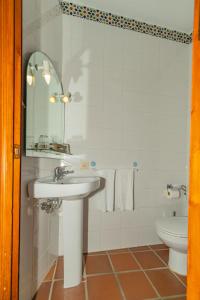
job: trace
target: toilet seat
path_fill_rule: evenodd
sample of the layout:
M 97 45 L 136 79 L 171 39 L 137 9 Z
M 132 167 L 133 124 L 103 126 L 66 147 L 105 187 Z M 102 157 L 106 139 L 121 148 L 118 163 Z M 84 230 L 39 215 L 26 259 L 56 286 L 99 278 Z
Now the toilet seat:
M 161 219 L 156 222 L 157 228 L 161 231 L 169 235 L 176 237 L 183 238 L 187 238 L 188 236 L 188 218 L 186 217 L 168 217 L 170 218 L 165 218 Z

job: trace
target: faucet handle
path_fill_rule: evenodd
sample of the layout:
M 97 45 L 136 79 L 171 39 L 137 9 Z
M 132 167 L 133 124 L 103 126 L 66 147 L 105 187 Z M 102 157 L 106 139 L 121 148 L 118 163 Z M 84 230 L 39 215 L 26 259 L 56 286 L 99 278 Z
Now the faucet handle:
M 73 172 L 71 173 L 75 172 L 70 168 L 73 166 L 69 165 L 65 165 L 60 167 L 63 173 L 64 172 L 71 172 L 69 173 Z
M 59 166 L 55 168 L 54 171 L 55 176 L 60 176 L 58 175 L 62 174 L 62 167 Z
M 54 171 L 54 180 L 57 181 L 62 178 L 65 176 L 63 175 L 66 175 L 74 173 L 74 170 L 70 170 L 69 167 L 70 166 L 59 166 L 55 168 Z
M 66 169 L 65 174 L 73 174 L 74 172 L 74 170 L 67 170 Z

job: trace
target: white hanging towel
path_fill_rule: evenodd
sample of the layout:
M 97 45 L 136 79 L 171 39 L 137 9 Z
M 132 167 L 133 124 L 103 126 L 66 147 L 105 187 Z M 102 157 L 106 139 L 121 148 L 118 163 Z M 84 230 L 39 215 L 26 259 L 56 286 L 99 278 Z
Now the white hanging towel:
M 128 210 L 134 210 L 134 194 L 135 174 L 135 170 L 133 169 L 119 169 L 116 171 L 115 190 L 115 210 L 123 210 L 121 211 Z
M 99 210 L 103 211 L 104 212 L 113 212 L 114 210 L 114 205 L 115 187 L 114 189 L 115 183 L 115 176 L 116 170 L 112 169 L 100 169 L 102 170 L 97 170 L 96 173 L 97 176 L 101 177 L 101 181 L 102 181 L 100 190 L 96 192 L 97 193 L 93 196 L 91 201 L 95 201 L 95 207 Z

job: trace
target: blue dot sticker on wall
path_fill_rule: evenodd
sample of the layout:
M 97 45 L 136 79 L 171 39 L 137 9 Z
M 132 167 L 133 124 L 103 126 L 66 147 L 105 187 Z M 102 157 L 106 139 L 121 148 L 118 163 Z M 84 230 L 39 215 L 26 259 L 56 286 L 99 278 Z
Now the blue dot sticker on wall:
M 91 161 L 90 164 L 91 167 L 94 168 L 96 167 L 96 162 L 95 161 Z

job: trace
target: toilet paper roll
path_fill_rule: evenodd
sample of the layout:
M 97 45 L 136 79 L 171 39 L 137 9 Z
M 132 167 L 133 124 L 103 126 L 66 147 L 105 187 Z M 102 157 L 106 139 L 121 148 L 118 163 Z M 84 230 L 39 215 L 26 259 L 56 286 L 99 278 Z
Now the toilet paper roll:
M 181 195 L 179 190 L 175 190 L 168 189 L 164 190 L 164 194 L 165 198 L 170 199 L 178 199 L 182 196 Z

